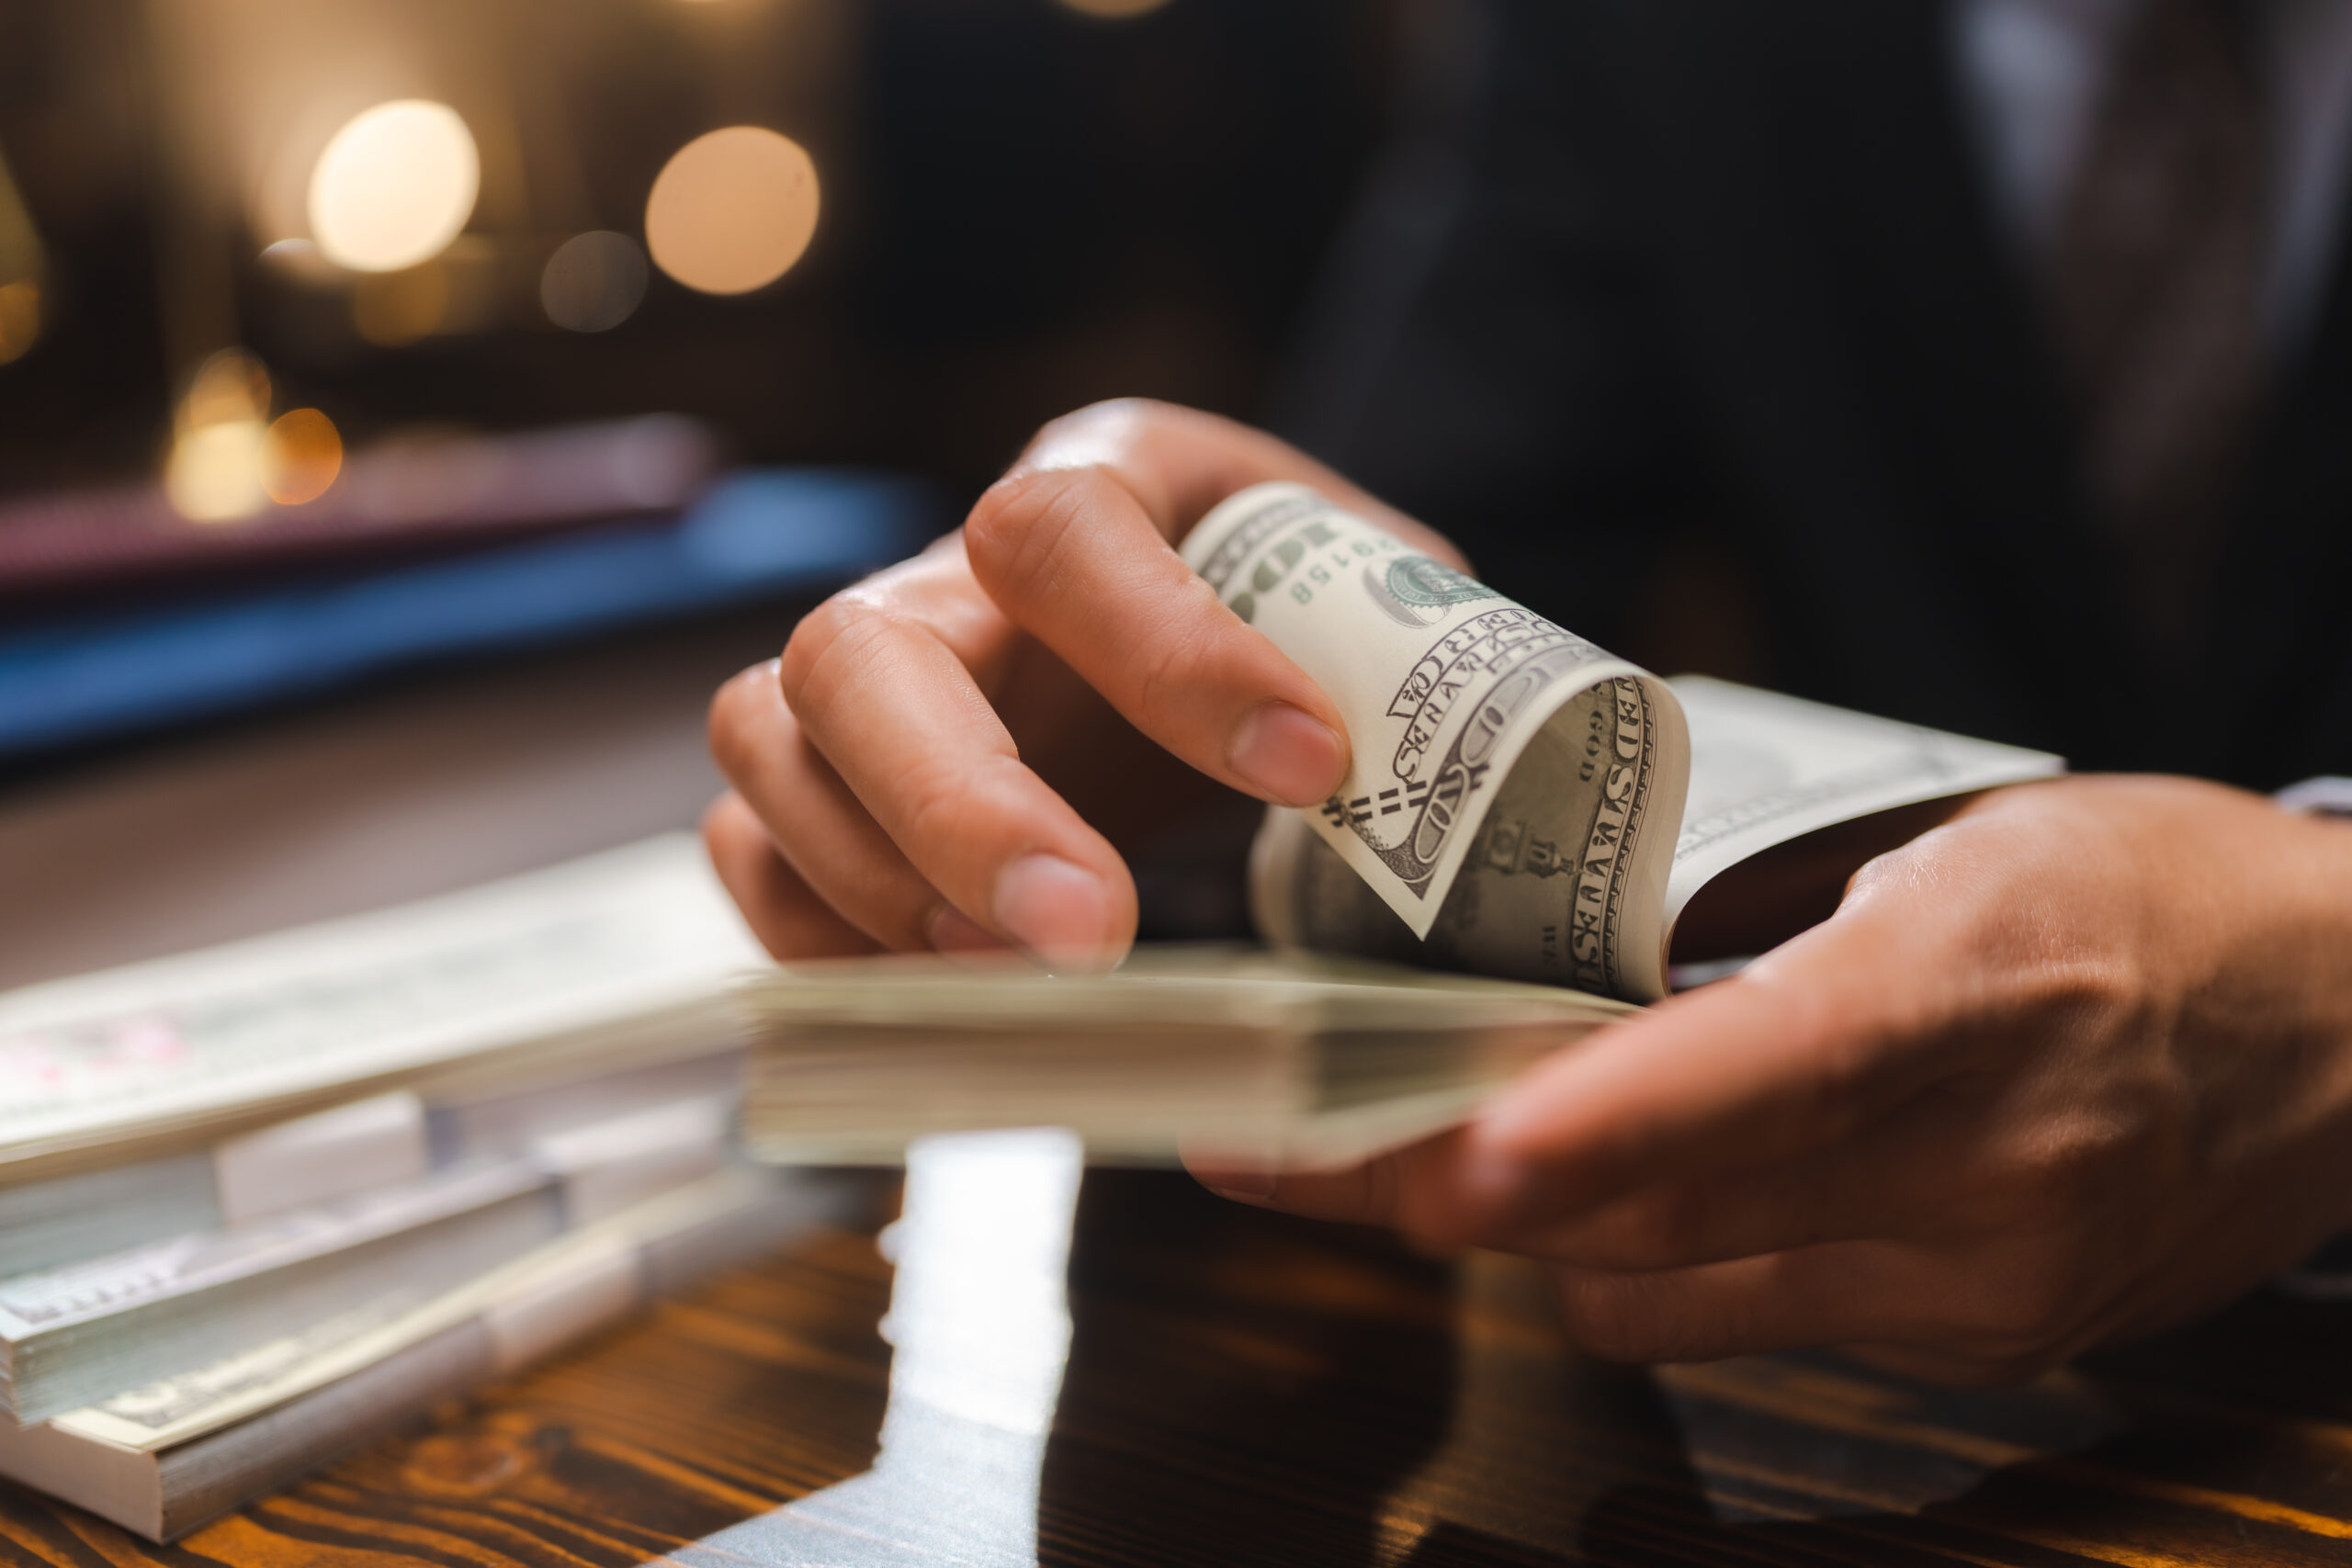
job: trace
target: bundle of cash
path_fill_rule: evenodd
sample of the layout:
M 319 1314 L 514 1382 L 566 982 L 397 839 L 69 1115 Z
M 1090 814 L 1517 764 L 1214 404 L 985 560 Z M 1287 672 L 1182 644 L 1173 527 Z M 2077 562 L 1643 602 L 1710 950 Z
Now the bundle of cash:
M 758 1251 L 815 1213 L 810 1179 L 749 1167 L 735 1133 L 742 1066 L 731 987 L 759 957 L 690 838 L 682 834 L 444 899 L 0 996 L 0 1470 L 162 1540 L 296 1475 L 442 1398 L 543 1355 L 698 1271 Z
M 838 1194 L 775 1172 L 733 1167 L 640 1202 L 518 1255 L 442 1292 L 388 1292 L 340 1314 L 28 1427 L 0 1423 L 0 1473 L 87 1508 L 152 1540 L 164 1542 L 496 1378 L 521 1369 L 718 1268 L 778 1246 L 810 1225 L 839 1216 Z
M 707 1054 L 733 1038 L 726 982 L 763 958 L 686 835 L 673 835 L 444 897 L 0 995 L 0 1182 L 15 1184 L 73 1169 L 185 1151 L 238 1131 L 386 1089 L 413 1086 L 438 1096 L 585 1074 L 599 1063 L 620 1066 Z
M 1023 963 L 899 957 L 799 966 L 744 988 L 756 1043 L 746 1103 L 747 1138 L 757 1156 L 797 1163 L 895 1164 L 915 1135 L 986 1127 L 1057 1126 L 1076 1129 L 1095 1163 L 1163 1163 L 1180 1156 L 1272 1166 L 1343 1164 L 1447 1127 L 1535 1058 L 1635 1010 L 1623 1002 L 1549 987 L 1440 975 L 1374 964 L 1235 949 L 1143 949 L 1110 976 L 1053 976 Z

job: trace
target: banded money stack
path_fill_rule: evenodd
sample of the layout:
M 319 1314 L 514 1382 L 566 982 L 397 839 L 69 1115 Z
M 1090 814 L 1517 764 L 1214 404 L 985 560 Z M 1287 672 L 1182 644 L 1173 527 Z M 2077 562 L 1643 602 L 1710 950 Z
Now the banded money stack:
M 678 837 L 460 897 L 0 997 L 0 1470 L 162 1540 L 625 1314 L 646 1297 L 772 1243 L 817 1212 L 808 1184 L 745 1165 L 734 1151 L 740 1053 L 724 987 L 757 957 L 688 839 Z

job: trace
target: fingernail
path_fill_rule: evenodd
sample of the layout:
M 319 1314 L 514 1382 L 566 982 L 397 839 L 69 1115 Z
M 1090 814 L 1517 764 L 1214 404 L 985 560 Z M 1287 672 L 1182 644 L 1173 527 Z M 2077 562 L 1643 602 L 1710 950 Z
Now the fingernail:
M 1270 1172 L 1242 1172 L 1219 1171 L 1213 1173 L 1195 1173 L 1196 1179 L 1212 1192 L 1233 1201 L 1253 1203 L 1268 1201 L 1273 1197 L 1277 1183 L 1276 1176 Z
M 1310 805 L 1327 799 L 1339 784 L 1345 766 L 1345 747 L 1336 731 L 1304 711 L 1284 702 L 1268 702 L 1250 711 L 1235 728 L 1227 760 L 1232 771 L 1274 801 L 1295 806 Z
M 1036 852 L 1011 863 L 998 874 L 992 908 L 997 924 L 1050 966 L 1096 970 L 1108 966 L 1110 892 L 1099 877 L 1067 860 Z
M 943 903 L 931 918 L 926 929 L 933 950 L 942 953 L 992 951 L 1003 951 L 1008 945 L 1002 939 L 974 921 L 952 906 Z

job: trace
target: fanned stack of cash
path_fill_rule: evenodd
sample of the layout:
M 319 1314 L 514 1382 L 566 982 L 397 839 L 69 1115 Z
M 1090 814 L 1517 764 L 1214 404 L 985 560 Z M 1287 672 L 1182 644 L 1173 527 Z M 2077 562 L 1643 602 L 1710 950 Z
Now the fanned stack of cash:
M 458 897 L 0 996 L 0 1472 L 86 1506 L 154 1540 L 167 1540 L 467 1390 L 611 1322 L 648 1296 L 764 1247 L 824 1209 L 823 1189 L 742 1161 L 733 1134 L 741 1065 L 729 986 L 759 958 L 689 838 L 666 839 Z

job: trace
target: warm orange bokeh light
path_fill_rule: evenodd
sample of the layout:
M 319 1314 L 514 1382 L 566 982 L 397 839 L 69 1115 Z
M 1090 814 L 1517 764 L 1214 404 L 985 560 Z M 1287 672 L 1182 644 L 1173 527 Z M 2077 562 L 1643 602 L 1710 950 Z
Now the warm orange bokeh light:
M 813 161 L 797 143 L 771 130 L 740 125 L 707 133 L 675 152 L 655 181 L 646 209 L 647 243 L 655 263 L 676 281 L 702 292 L 729 295 L 749 292 L 775 281 L 798 260 L 813 236 L 819 215 L 819 181 Z
M 231 348 L 211 355 L 198 370 L 176 412 L 175 425 L 184 432 L 218 424 L 265 421 L 271 399 L 271 384 L 266 369 L 255 356 L 243 349 Z
M 333 485 L 341 468 L 343 447 L 338 431 L 323 412 L 306 407 L 283 414 L 268 427 L 264 454 L 264 487 L 270 500 L 281 505 L 298 505 L 319 498 Z
M 15 360 L 28 351 L 39 335 L 40 324 L 40 301 L 39 286 L 28 278 L 0 285 L 0 366 Z
M 264 508 L 269 499 L 265 486 L 266 432 L 258 419 L 223 421 L 184 430 L 175 439 L 164 469 L 164 491 L 169 502 L 183 517 L 200 523 L 227 523 L 251 516 Z
M 251 516 L 268 504 L 266 484 L 268 411 L 272 389 L 267 371 L 254 355 L 239 347 L 213 353 L 199 367 L 175 410 L 174 443 L 166 459 L 164 481 L 167 501 L 182 515 L 193 521 L 220 524 Z

